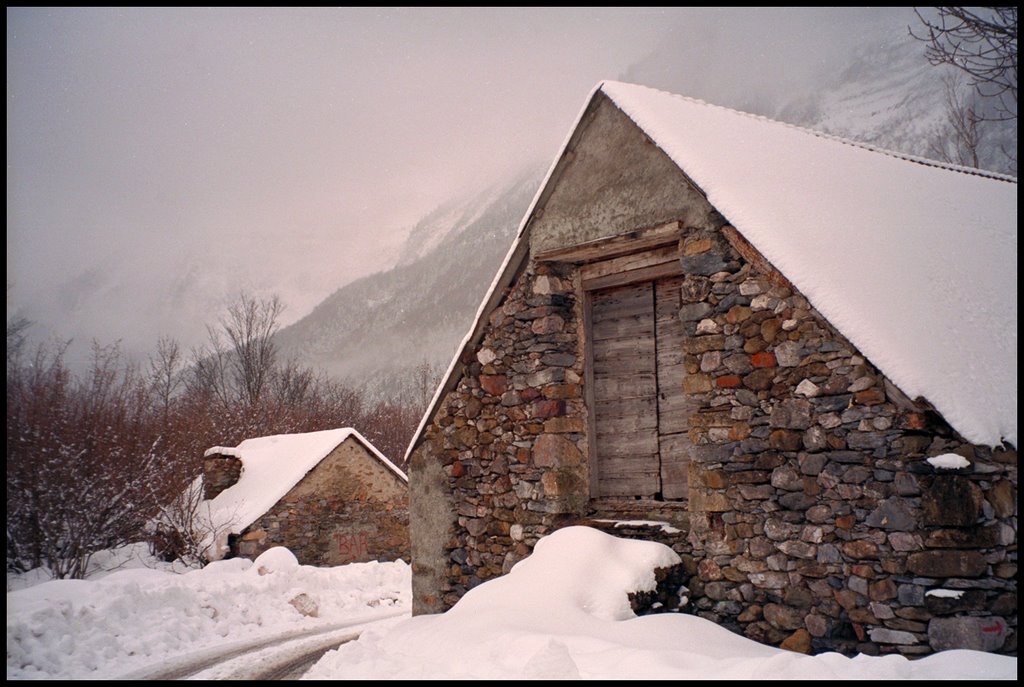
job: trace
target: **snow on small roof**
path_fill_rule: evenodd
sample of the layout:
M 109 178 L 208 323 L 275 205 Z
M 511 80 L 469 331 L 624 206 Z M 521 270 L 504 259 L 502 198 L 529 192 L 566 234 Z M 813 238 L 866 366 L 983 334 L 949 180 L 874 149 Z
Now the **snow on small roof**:
M 995 447 L 1005 441 L 1017 446 L 1016 178 L 944 164 L 889 151 L 642 86 L 606 81 L 597 85 L 581 111 L 521 223 L 516 238 L 438 388 L 406 452 L 411 456 L 458 368 L 462 352 L 481 338 L 486 314 L 527 256 L 530 220 L 547 191 L 554 172 L 596 92 L 603 92 L 653 140 L 705 194 L 711 204 L 810 300 L 812 304 L 909 397 L 925 397 L 966 440 Z
M 243 463 L 241 475 L 237 483 L 219 494 L 210 503 L 210 516 L 214 524 L 233 523 L 231 531 L 239 532 L 247 527 L 272 507 L 339 445 L 351 437 L 358 441 L 385 466 L 407 483 L 407 476 L 352 427 L 314 432 L 276 435 L 245 440 L 236 448 L 214 447 L 205 452 L 205 456 L 216 454 L 237 456 Z
M 812 302 L 815 307 L 910 397 L 924 396 L 965 439 L 982 445 L 1017 444 L 1017 180 L 889 153 L 778 122 L 640 86 L 607 81 L 600 87 L 705 193 L 710 203 Z

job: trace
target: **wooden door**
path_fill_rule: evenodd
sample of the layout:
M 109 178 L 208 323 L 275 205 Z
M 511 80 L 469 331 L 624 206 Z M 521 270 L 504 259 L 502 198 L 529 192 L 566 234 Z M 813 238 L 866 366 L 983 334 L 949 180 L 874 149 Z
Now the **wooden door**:
M 682 389 L 683 369 L 682 350 L 683 330 L 678 315 L 680 304 L 679 288 L 682 278 L 675 277 L 591 291 L 590 332 L 593 372 L 594 449 L 597 496 L 661 499 L 686 498 L 686 463 L 690 454 L 686 431 L 690 408 Z
M 658 457 L 656 349 L 653 284 L 649 282 L 593 292 L 591 314 L 594 375 L 593 401 L 596 418 L 595 437 L 598 491 L 601 496 L 638 496 L 654 498 L 660 488 Z

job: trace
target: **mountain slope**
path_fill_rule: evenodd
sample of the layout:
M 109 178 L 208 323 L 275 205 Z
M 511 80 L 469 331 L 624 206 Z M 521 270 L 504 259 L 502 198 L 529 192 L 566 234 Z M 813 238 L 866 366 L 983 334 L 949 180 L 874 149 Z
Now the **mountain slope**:
M 426 216 L 412 231 L 396 267 L 355 281 L 343 287 L 319 304 L 308 316 L 279 332 L 277 341 L 284 356 L 293 356 L 355 385 L 365 385 L 381 396 L 394 396 L 411 390 L 413 370 L 426 363 L 439 372 L 447 366 L 456 346 L 469 327 L 485 291 L 505 255 L 521 219 L 539 184 L 539 174 L 529 174 L 503 188 L 489 190 L 466 202 L 449 204 Z

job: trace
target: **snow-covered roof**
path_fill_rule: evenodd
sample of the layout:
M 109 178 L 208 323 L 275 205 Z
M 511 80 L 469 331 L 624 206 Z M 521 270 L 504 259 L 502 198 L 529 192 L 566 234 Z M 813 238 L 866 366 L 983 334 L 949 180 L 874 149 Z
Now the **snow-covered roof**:
M 205 456 L 216 454 L 237 456 L 242 462 L 242 471 L 237 483 L 226 489 L 209 502 L 211 521 L 217 524 L 232 523 L 231 531 L 239 532 L 254 522 L 271 508 L 337 447 L 349 438 L 355 439 L 386 467 L 407 483 L 407 476 L 352 427 L 306 433 L 286 434 L 247 439 L 234 448 L 214 447 L 205 452 Z
M 601 91 L 645 132 L 704 193 L 710 203 L 810 300 L 812 304 L 910 398 L 925 397 L 966 440 L 985 445 L 1017 444 L 1017 339 L 1016 266 L 1017 184 L 1013 177 L 948 165 L 880 149 L 646 87 L 610 81 L 599 84 L 588 102 Z M 585 105 L 521 224 L 519 233 L 449 370 L 454 375 L 462 350 L 481 336 L 487 312 L 527 255 L 530 221 L 586 109 Z M 449 383 L 444 378 L 408 450 L 411 454 Z
M 1013 178 L 943 165 L 882 151 L 792 126 L 644 87 L 607 81 L 601 88 L 701 189 L 715 208 L 809 299 L 811 303 L 908 396 L 924 396 L 965 439 L 982 444 L 1017 443 L 1017 183 Z

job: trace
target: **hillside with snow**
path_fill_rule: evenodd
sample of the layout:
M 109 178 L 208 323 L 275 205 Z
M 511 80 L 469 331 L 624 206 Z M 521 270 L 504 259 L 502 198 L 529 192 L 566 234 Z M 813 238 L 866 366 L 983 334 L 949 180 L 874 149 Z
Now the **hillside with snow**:
M 416 224 L 400 253 L 397 267 L 348 283 L 323 301 L 306 317 L 279 332 L 277 341 L 285 357 L 295 357 L 357 386 L 365 385 L 380 396 L 396 396 L 407 391 L 416 369 L 425 363 L 437 370 L 443 370 L 474 316 L 479 300 L 508 249 L 518 224 L 539 184 L 540 175 L 530 173 L 496 188 L 490 188 L 466 201 L 447 203 Z

